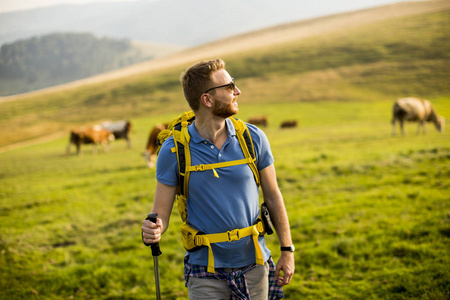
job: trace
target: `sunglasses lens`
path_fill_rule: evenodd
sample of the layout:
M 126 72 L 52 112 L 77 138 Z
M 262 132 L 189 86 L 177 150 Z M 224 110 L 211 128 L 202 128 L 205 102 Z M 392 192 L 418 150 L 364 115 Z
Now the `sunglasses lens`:
M 235 91 L 236 87 L 234 80 L 230 83 L 229 88 L 231 91 Z

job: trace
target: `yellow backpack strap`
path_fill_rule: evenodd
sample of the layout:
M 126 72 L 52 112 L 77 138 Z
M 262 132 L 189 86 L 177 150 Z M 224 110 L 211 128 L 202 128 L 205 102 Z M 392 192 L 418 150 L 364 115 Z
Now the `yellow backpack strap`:
M 254 174 L 256 183 L 259 187 L 260 184 L 260 179 L 259 172 L 256 165 L 256 155 L 251 137 L 248 129 L 244 121 L 230 117 L 229 119 L 233 122 L 239 142 L 245 158 L 250 160 L 249 165 Z
M 257 224 L 241 229 L 236 229 L 229 231 L 221 233 L 211 234 L 201 234 L 192 235 L 193 243 L 191 242 L 192 246 L 201 247 L 199 246 L 204 246 L 208 247 L 208 264 L 207 271 L 210 273 L 214 273 L 215 271 L 213 251 L 212 252 L 211 244 L 215 243 L 224 242 L 230 242 L 240 240 L 240 239 L 251 235 L 253 240 L 255 251 L 256 263 L 260 265 L 264 265 L 264 261 L 262 251 L 258 241 L 258 236 L 264 233 L 264 229 L 262 223 L 258 222 Z
M 209 164 L 205 164 L 190 166 L 186 167 L 186 172 L 203 171 L 208 170 L 212 170 L 215 177 L 218 178 L 220 177 L 215 169 L 220 168 L 239 165 L 244 164 L 250 164 L 253 162 L 252 158 L 247 158 L 239 160 L 222 162 L 220 163 Z
M 176 150 L 178 163 L 179 173 L 179 178 L 180 194 L 187 198 L 188 193 L 189 175 L 188 167 L 191 166 L 191 157 L 189 148 L 190 136 L 188 132 L 188 125 L 191 124 L 195 116 L 192 111 L 190 112 L 186 112 L 181 115 L 178 123 L 174 126 L 173 130 L 173 134 Z
M 236 134 L 245 158 L 241 160 L 222 162 L 223 163 L 205 164 L 191 166 L 189 147 L 189 136 L 187 129 L 187 125 L 184 133 L 180 126 L 174 130 L 174 138 L 180 139 L 180 143 L 184 145 L 184 152 L 179 152 L 183 147 L 179 146 L 177 149 L 180 173 L 182 176 L 184 181 L 184 185 L 181 193 L 187 197 L 188 181 L 190 172 L 199 171 L 212 170 L 215 177 L 219 178 L 218 172 L 214 169 L 220 168 L 244 164 L 248 164 L 254 174 L 255 180 L 258 186 L 260 182 L 259 172 L 256 165 L 256 157 L 252 140 L 248 129 L 246 125 L 242 120 L 231 118 L 230 119 L 235 126 Z M 175 133 L 181 131 L 180 135 Z M 184 162 L 183 157 L 185 157 L 186 162 Z M 180 183 L 182 182 L 180 178 Z

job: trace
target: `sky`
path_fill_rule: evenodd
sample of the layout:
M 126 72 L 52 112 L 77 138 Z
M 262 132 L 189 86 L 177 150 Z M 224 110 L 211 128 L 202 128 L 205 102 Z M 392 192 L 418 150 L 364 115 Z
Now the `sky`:
M 139 1 L 137 0 L 0 0 L 0 13 L 22 10 L 31 9 L 35 8 L 69 3 L 72 4 L 83 4 L 91 2 L 121 2 Z M 386 2 L 400 2 L 406 0 L 400 0 L 396 1 L 394 0 L 390 1 L 382 0 L 373 0 L 364 2 L 370 2 L 369 6 L 373 6 L 386 4 Z M 339 0 L 333 0 L 333 2 L 339 2 Z M 147 1 L 156 1 L 154 0 L 144 0 Z M 359 0 L 355 0 L 356 4 Z M 277 1 L 283 1 L 279 0 Z
M 0 0 L 0 13 L 30 9 L 41 7 L 56 5 L 61 4 L 83 4 L 91 2 L 123 2 L 138 1 L 136 0 Z

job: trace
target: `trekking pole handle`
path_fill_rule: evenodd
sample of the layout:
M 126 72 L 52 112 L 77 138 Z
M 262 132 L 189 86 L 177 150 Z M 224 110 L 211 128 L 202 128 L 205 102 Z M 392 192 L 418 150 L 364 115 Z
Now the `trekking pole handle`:
M 159 243 L 159 242 L 151 244 L 150 244 L 152 251 L 152 256 L 158 256 L 162 254 L 160 250 Z M 146 220 L 150 220 L 152 222 L 156 224 L 158 214 L 156 213 L 151 213 L 147 216 Z

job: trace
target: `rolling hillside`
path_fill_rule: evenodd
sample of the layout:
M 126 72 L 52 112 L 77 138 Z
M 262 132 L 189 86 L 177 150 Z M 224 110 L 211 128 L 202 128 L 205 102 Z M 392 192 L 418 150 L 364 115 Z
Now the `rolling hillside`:
M 226 60 L 228 68 L 244 92 L 240 99 L 241 103 L 259 103 L 305 101 L 373 101 L 413 95 L 429 98 L 449 96 L 449 64 L 450 42 L 446 31 L 449 25 L 449 14 L 450 4 L 447 0 L 404 3 L 288 24 L 222 40 L 167 57 L 137 65 L 118 71 L 65 85 L 19 96 L 3 98 L 0 104 L 0 126 L 11 130 L 2 133 L 0 147 L 54 134 L 64 134 L 71 127 L 106 119 L 120 119 L 156 115 L 163 110 L 177 112 L 186 108 L 178 81 L 179 74 L 186 66 L 197 60 L 220 56 Z M 270 91 L 267 86 L 273 87 Z
M 450 18 L 450 3 L 446 1 L 415 2 L 288 24 L 235 37 L 108 74 L 0 101 L 0 288 L 0 299 L 154 299 L 155 289 L 151 251 L 142 244 L 140 230 L 142 221 L 153 205 L 156 185 L 155 169 L 149 169 L 141 155 L 150 130 L 155 123 L 165 122 L 187 108 L 179 83 L 180 72 L 196 60 L 221 56 L 227 63 L 227 67 L 242 92 L 238 100 L 241 109 L 237 117 L 246 120 L 252 115 L 268 114 L 269 124 L 265 129 L 275 161 L 277 179 L 288 213 L 295 254 L 295 274 L 290 284 L 284 287 L 286 299 L 368 299 L 450 299 L 450 203 L 448 199 L 450 183 L 450 141 L 448 132 L 439 133 L 429 124 L 428 134 L 414 134 L 417 126 L 407 124 L 405 136 L 391 136 L 390 112 L 394 98 L 413 95 L 428 98 L 441 116 L 450 117 L 450 40 L 448 33 Z M 66 155 L 68 128 L 109 119 L 125 119 L 133 121 L 131 150 L 122 139 L 111 143 L 111 152 L 94 154 L 90 145 L 82 146 L 82 156 Z M 161 241 L 160 272 L 162 299 L 188 300 L 188 292 L 184 285 L 183 264 L 184 254 L 179 229 L 182 222 L 175 206 L 169 227 Z M 275 234 L 265 239 L 275 261 L 280 257 L 279 244 Z M 299 121 L 296 128 L 282 129 L 278 126 L 287 119 Z

